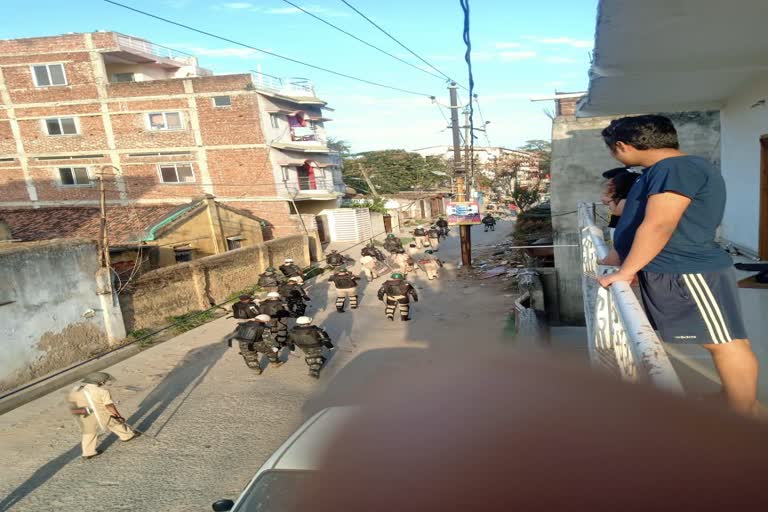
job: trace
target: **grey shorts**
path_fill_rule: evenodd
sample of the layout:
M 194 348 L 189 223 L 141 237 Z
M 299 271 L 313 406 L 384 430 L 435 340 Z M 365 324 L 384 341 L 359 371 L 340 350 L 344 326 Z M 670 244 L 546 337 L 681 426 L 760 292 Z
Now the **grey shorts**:
M 654 328 L 659 331 L 663 341 L 669 343 L 702 344 L 712 344 L 727 343 L 735 339 L 746 339 L 747 335 L 742 317 L 738 289 L 734 272 L 730 268 L 714 272 L 685 274 L 671 273 L 642 272 L 638 275 L 643 302 L 649 318 Z

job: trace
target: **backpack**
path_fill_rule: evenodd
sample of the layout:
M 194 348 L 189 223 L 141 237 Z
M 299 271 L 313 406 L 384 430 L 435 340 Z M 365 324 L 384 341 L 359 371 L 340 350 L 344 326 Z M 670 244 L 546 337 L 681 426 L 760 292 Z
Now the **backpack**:
M 253 318 L 258 314 L 258 310 L 255 311 L 253 310 L 256 305 L 252 302 L 242 303 L 244 302 L 238 302 L 232 305 L 232 309 L 234 318 L 239 319 L 248 319 Z
M 239 324 L 236 328 L 234 336 L 235 339 L 246 341 L 248 342 L 261 341 L 261 337 L 264 329 L 263 325 L 253 321 L 251 322 L 246 322 Z

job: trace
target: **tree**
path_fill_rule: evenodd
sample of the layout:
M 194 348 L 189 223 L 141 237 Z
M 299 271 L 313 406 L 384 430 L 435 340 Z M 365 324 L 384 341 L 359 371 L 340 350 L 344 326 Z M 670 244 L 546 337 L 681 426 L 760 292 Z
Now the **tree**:
M 362 153 L 345 158 L 343 167 L 344 179 L 357 189 L 367 193 L 371 192 L 365 181 L 362 170 L 365 169 L 371 181 L 379 193 L 385 194 L 403 191 L 427 189 L 433 188 L 445 182 L 446 176 L 434 173 L 441 173 L 448 174 L 448 165 L 438 157 L 429 157 L 425 158 L 416 153 L 411 153 L 404 150 L 382 150 Z
M 550 174 L 551 164 L 551 144 L 549 141 L 538 139 L 525 141 L 527 142 L 518 149 L 530 152 L 539 156 L 539 170 L 541 175 L 546 175 Z
M 518 188 L 512 193 L 512 198 L 514 202 L 520 210 L 520 212 L 524 212 L 533 205 L 539 201 L 540 195 L 537 187 L 528 189 Z
M 333 137 L 327 137 L 327 146 L 331 151 L 338 152 L 342 158 L 346 158 L 350 156 L 351 146 L 347 142 L 341 139 L 337 139 Z

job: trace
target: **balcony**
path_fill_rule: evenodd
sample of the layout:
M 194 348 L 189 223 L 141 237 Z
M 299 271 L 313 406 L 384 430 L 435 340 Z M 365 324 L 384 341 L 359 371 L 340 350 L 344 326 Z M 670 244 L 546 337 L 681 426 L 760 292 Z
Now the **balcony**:
M 626 283 L 617 282 L 607 289 L 600 287 L 596 280 L 597 276 L 616 271 L 615 267 L 602 266 L 598 262 L 610 253 L 602 229 L 595 225 L 596 213 L 594 204 L 581 204 L 578 209 L 582 266 L 582 283 L 590 360 L 593 366 L 606 370 L 627 381 L 649 383 L 658 388 L 682 395 L 683 387 L 662 343 L 650 323 L 632 288 Z
M 332 177 L 318 177 L 314 178 L 302 177 L 298 177 L 282 183 L 281 189 L 283 194 L 295 199 L 336 199 L 340 194 L 337 190 L 337 184 L 336 186 Z
M 252 74 L 255 87 L 260 90 L 270 92 L 282 97 L 293 98 L 309 98 L 313 99 L 318 103 L 325 103 L 318 99 L 315 92 L 314 84 L 308 79 L 295 77 L 281 78 L 257 72 Z

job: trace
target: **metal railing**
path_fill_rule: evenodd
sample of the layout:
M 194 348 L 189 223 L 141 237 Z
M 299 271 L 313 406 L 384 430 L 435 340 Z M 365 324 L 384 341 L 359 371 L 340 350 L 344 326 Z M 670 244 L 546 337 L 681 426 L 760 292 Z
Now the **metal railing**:
M 607 369 L 625 380 L 635 382 L 648 382 L 662 390 L 683 394 L 683 388 L 661 342 L 657 336 L 635 294 L 628 283 L 616 282 L 607 289 L 600 287 L 596 280 L 598 276 L 615 271 L 616 267 L 604 266 L 597 263 L 609 254 L 603 231 L 595 224 L 596 213 L 594 204 L 580 204 L 578 209 L 583 273 L 582 282 L 590 359 L 593 366 Z
M 136 51 L 161 58 L 174 60 L 187 63 L 194 59 L 194 56 L 159 45 L 150 42 L 145 40 L 121 34 L 117 34 L 117 41 L 119 46 L 124 49 Z
M 272 91 L 288 96 L 316 97 L 314 86 L 310 80 L 303 78 L 290 77 L 286 78 L 281 78 L 257 72 L 252 73 L 255 87 L 262 89 Z

